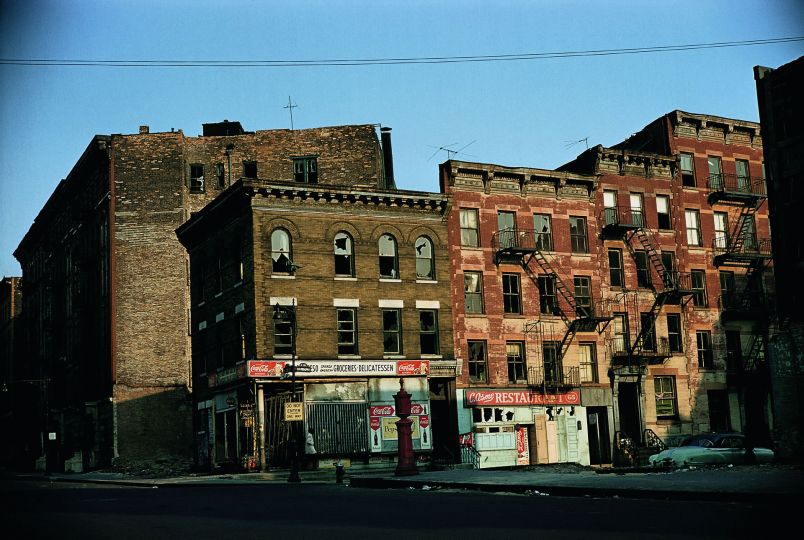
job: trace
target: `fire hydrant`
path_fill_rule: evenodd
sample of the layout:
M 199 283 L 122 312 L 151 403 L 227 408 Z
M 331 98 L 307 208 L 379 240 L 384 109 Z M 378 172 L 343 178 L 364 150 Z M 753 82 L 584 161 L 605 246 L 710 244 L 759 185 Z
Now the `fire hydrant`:
M 343 483 L 343 478 L 345 473 L 344 470 L 344 465 L 343 460 L 340 459 L 332 464 L 335 466 L 336 478 L 336 483 L 341 484 Z

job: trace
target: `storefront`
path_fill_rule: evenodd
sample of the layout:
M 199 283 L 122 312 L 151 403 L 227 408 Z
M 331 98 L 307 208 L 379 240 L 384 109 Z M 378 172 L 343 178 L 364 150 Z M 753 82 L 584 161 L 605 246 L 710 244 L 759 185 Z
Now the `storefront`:
M 461 421 L 465 440 L 470 440 L 479 453 L 478 464 L 481 468 L 567 462 L 589 465 L 589 448 L 585 409 L 580 404 L 580 395 L 578 391 L 549 394 L 536 393 L 527 390 L 513 391 L 466 389 L 463 396 L 464 412 Z
M 312 429 L 319 460 L 330 464 L 334 458 L 368 460 L 393 459 L 397 451 L 396 421 L 394 396 L 400 389 L 400 378 L 404 378 L 405 390 L 412 395 L 413 447 L 415 452 L 422 454 L 429 453 L 432 448 L 431 417 L 428 382 L 429 362 L 418 360 L 343 360 L 327 361 L 309 360 L 293 364 L 283 361 L 254 361 L 247 362 L 247 376 L 258 388 L 262 388 L 266 397 L 266 412 L 265 424 L 267 460 L 270 466 L 281 460 L 282 436 L 292 437 L 292 426 L 270 411 L 275 409 L 267 403 L 289 388 L 294 367 L 297 390 L 301 391 L 300 399 L 304 402 L 303 433 Z

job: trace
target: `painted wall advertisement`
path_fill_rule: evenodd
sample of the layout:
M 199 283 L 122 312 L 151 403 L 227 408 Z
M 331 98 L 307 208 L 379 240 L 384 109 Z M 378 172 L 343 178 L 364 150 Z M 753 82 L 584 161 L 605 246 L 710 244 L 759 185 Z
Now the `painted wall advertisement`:
M 401 419 L 395 415 L 394 405 L 385 404 L 369 406 L 370 447 L 372 452 L 383 452 L 383 441 L 396 443 L 398 435 L 396 422 Z M 413 403 L 411 407 L 411 413 L 410 418 L 412 422 L 411 427 L 413 440 L 417 439 L 419 444 L 414 446 L 423 449 L 430 449 L 432 445 L 432 439 L 429 410 L 427 405 Z M 390 448 L 386 445 L 386 451 L 397 447 Z
M 248 365 L 248 376 L 256 378 L 279 377 L 295 370 L 296 377 L 347 377 L 352 376 L 371 377 L 426 376 L 429 372 L 429 360 L 363 361 L 344 360 L 330 361 L 324 361 L 312 360 L 291 362 L 267 360 L 249 360 Z
M 523 427 L 518 427 L 516 431 L 516 440 L 517 458 L 516 465 L 530 465 L 529 452 L 529 444 L 527 432 L 527 428 Z

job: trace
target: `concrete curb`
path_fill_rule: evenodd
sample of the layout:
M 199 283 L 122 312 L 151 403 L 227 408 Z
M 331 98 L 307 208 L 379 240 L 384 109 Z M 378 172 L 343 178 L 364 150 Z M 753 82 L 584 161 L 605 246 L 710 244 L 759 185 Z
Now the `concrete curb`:
M 607 497 L 667 500 L 683 500 L 733 502 L 773 502 L 790 501 L 791 495 L 782 493 L 758 493 L 746 492 L 679 490 L 663 490 L 630 488 L 562 486 L 531 484 L 507 484 L 503 485 L 476 483 L 431 481 L 404 479 L 366 478 L 355 478 L 350 481 L 350 486 L 377 489 L 422 489 L 426 487 L 433 488 L 467 490 L 502 493 L 529 493 L 569 497 Z

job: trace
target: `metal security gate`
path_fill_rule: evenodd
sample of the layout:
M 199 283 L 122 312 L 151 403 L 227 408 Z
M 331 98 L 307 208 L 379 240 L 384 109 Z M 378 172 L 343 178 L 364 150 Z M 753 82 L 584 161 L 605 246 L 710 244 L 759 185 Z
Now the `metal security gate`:
M 366 403 L 308 403 L 306 409 L 307 427 L 313 429 L 317 453 L 334 455 L 368 453 L 369 447 Z
M 265 414 L 266 438 L 265 442 L 266 460 L 270 467 L 289 467 L 291 462 L 291 448 L 290 444 L 293 433 L 294 422 L 284 422 L 284 404 L 291 400 L 291 392 L 265 397 Z M 302 394 L 297 391 L 297 401 L 301 400 Z M 301 432 L 301 427 L 296 428 Z

